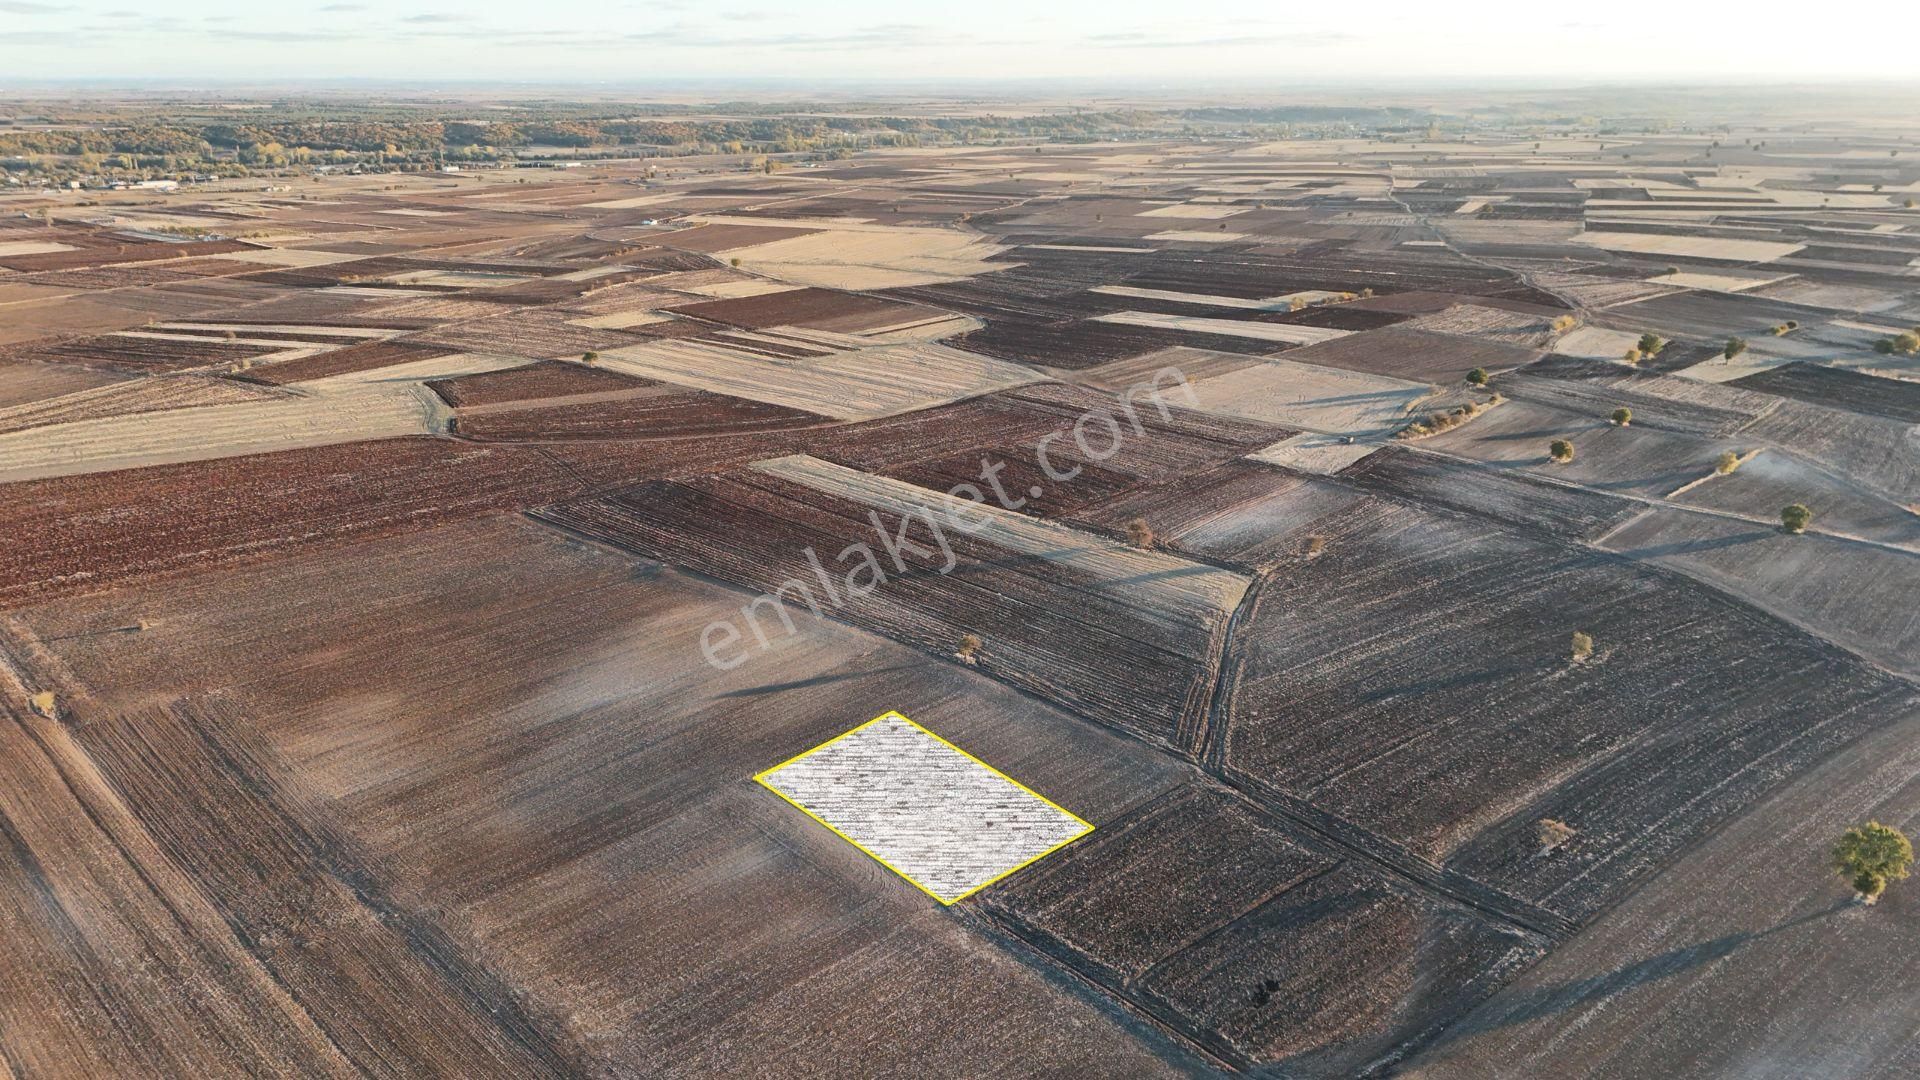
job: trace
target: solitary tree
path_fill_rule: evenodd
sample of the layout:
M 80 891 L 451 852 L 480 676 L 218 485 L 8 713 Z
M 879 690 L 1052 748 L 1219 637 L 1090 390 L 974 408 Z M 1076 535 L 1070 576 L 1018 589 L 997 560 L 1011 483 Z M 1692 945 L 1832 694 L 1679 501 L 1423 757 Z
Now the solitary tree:
M 586 351 L 581 358 L 582 363 L 589 366 L 595 365 L 601 356 L 596 351 Z
M 40 715 L 49 719 L 57 719 L 56 699 L 54 693 L 48 691 L 34 694 L 30 699 L 30 704 L 33 710 Z
M 977 664 L 978 653 L 984 644 L 983 640 L 977 635 L 969 633 L 963 637 L 961 644 L 956 653 L 957 658 L 969 665 Z
M 1890 882 L 1908 878 L 1914 857 L 1912 844 L 1899 829 L 1871 821 L 1863 825 L 1848 829 L 1835 844 L 1832 853 L 1832 865 L 1835 873 L 1848 881 L 1863 904 L 1875 904 Z
M 1747 344 L 1742 338 L 1733 337 L 1728 340 L 1723 348 L 1724 359 L 1729 362 L 1746 350 Z
M 1135 547 L 1146 549 L 1154 546 L 1156 539 L 1155 533 L 1149 524 L 1144 518 L 1136 517 L 1128 522 L 1126 526 L 1126 532 L 1129 544 Z
M 1552 461 L 1559 464 L 1565 464 L 1574 459 L 1574 445 L 1568 440 L 1560 439 L 1551 442 L 1549 448 L 1549 456 Z
M 1795 503 L 1782 509 L 1781 516 L 1784 528 L 1789 532 L 1797 534 L 1803 533 L 1813 518 L 1812 512 L 1807 506 Z
M 1644 355 L 1650 358 L 1656 356 L 1665 346 L 1666 340 L 1653 333 L 1649 332 L 1642 335 L 1637 342 L 1637 348 Z
M 1631 366 L 1636 366 L 1641 362 L 1643 355 L 1639 349 L 1635 348 L 1630 348 L 1625 351 L 1622 361 Z
M 1613 424 L 1624 427 L 1629 425 L 1631 421 L 1631 409 L 1624 407 L 1616 409 L 1612 414 L 1611 419 Z
M 1715 467 L 1716 474 L 1727 475 L 1732 473 L 1740 466 L 1740 457 L 1732 451 L 1727 451 L 1718 456 Z
M 1552 329 L 1559 334 L 1572 330 L 1580 322 L 1576 315 L 1569 313 L 1557 317 L 1552 323 Z
M 1471 385 L 1482 386 L 1487 385 L 1489 378 L 1488 374 L 1484 368 L 1476 367 L 1467 373 L 1466 379 Z
M 1592 656 L 1594 649 L 1594 643 L 1592 637 L 1583 631 L 1574 631 L 1571 638 L 1571 659 L 1577 662 L 1583 662 Z
M 1564 821 L 1550 818 L 1541 818 L 1537 825 L 1537 836 L 1541 845 L 1541 855 L 1549 854 L 1568 843 L 1578 832 Z

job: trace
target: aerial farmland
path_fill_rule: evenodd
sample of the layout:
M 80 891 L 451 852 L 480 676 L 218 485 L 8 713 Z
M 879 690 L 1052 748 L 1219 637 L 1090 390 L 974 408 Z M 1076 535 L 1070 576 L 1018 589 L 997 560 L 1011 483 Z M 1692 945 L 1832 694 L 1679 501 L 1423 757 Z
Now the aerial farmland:
M 37 179 L 0 188 L 0 1068 L 7 1077 L 256 1076 L 1897 1076 L 1920 1072 L 1920 881 L 1861 904 L 1827 852 L 1849 826 L 1920 826 L 1920 130 L 1912 111 L 1876 118 L 1704 110 L 1661 122 L 1426 100 L 1324 123 L 1138 110 L 1054 134 L 902 102 L 927 134 L 836 149 L 576 142 L 570 155 L 276 162 L 158 186 Z M 152 123 L 145 101 L 87 123 Z

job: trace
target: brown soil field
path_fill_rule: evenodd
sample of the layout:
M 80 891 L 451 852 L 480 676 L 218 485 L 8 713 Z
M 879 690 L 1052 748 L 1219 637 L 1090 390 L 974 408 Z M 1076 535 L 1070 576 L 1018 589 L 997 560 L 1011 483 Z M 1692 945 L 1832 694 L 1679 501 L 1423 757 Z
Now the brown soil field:
M 67 1075 L 192 1074 L 219 1077 L 298 1072 L 332 1076 L 353 1076 L 352 1066 L 284 989 L 244 950 L 223 917 L 162 853 L 63 726 L 44 720 L 11 696 L 0 703 L 0 739 L 9 760 L 8 781 L 0 790 L 0 813 L 9 841 L 0 857 L 0 908 L 8 928 L 8 948 L 0 952 L 0 1014 L 5 1020 L 10 1071 Z
M 993 917 L 1154 1015 L 1165 1016 L 1228 1060 L 1293 1076 L 1344 1076 L 1397 1059 L 1404 1044 L 1457 1017 L 1542 951 L 1539 941 L 1489 924 L 1470 911 L 1432 904 L 1388 883 L 1377 871 L 1334 854 L 1239 798 L 1211 785 L 1193 784 L 1160 798 L 990 896 L 986 906 Z M 1285 961 L 1304 949 L 1331 961 L 1308 969 Z
M 855 1055 L 880 1067 L 969 1073 L 1092 1068 L 1118 1075 L 1191 1075 L 1202 1055 L 1129 1020 L 1127 1014 L 947 912 L 745 778 L 850 726 L 845 689 L 910 707 L 921 721 L 1103 823 L 1179 781 L 1179 770 L 1119 738 L 953 666 L 853 630 L 809 621 L 772 668 L 747 665 L 684 696 L 684 647 L 705 621 L 734 612 L 744 596 L 507 518 L 157 584 L 26 612 L 14 633 L 57 651 L 66 691 L 95 711 L 87 742 L 147 830 L 236 925 L 234 931 L 331 1032 L 357 1030 L 397 1061 L 437 1061 L 466 1075 L 539 1072 L 524 1054 L 578 1064 L 564 1071 L 629 1072 L 673 1060 L 673 1075 L 747 1071 L 773 1053 L 820 1073 Z M 240 837 L 281 839 L 252 857 L 276 868 L 272 889 L 227 882 Z M 392 1032 L 391 993 L 410 979 L 440 1022 Z M 412 947 L 390 965 L 322 978 L 326 965 L 390 946 Z M 181 848 L 181 836 L 217 808 L 228 842 Z M 312 906 L 344 879 L 358 888 L 329 903 L 326 936 L 307 931 Z M 137 610 L 150 622 L 141 633 L 72 636 Z M 502 1034 L 514 1036 L 522 1064 L 486 1067 L 471 1056 L 498 1050 Z M 770 971 L 803 991 L 799 1000 L 767 999 L 758 990 Z M 467 1030 L 462 1005 L 499 1008 L 490 1030 Z M 334 596 L 331 626 L 306 614 L 315 588 Z M 184 641 L 218 642 L 183 666 L 167 659 Z M 146 704 L 207 685 L 229 688 L 189 703 Z M 814 1033 L 796 1050 L 782 1035 L 798 1023 Z M 510 1001 L 489 998 L 502 985 L 527 988 Z M 725 1002 L 719 1023 L 698 1003 Z M 815 1027 L 820 1008 L 844 1021 Z
M 1552 483 L 1523 473 L 1487 469 L 1405 447 L 1385 446 L 1337 474 L 1339 480 L 1360 488 L 1426 506 L 1468 512 L 1516 529 L 1535 530 L 1563 540 L 1596 541 L 1643 511 L 1640 504 L 1583 488 Z
M 1828 406 L 1885 417 L 1905 423 L 1920 423 L 1920 383 L 1886 378 L 1795 361 L 1734 380 L 1732 385 Z
M 1166 557 L 1148 557 L 1112 543 L 1058 529 L 1059 539 L 1038 544 L 948 535 L 961 569 L 940 575 L 940 555 L 923 536 L 873 593 L 837 615 L 942 657 L 951 654 L 969 632 L 986 640 L 977 667 L 1049 700 L 1070 704 L 1084 715 L 1162 745 L 1179 746 L 1192 737 L 1213 678 L 1210 651 L 1244 582 Z M 841 552 L 852 543 L 878 540 L 867 513 L 880 514 L 878 507 L 760 471 L 724 477 L 644 485 L 610 497 L 540 511 L 542 518 L 614 544 L 756 590 L 773 590 L 812 573 L 803 551 Z M 1159 588 L 1115 595 L 1103 582 L 1169 574 L 1175 586 L 1195 572 L 1220 582 L 1218 591 Z M 925 490 L 897 484 L 899 496 L 909 501 L 933 499 Z M 879 518 L 898 530 L 906 513 L 893 511 Z M 1154 674 L 1123 690 L 1125 672 Z M 1084 549 L 1091 562 L 1062 561 Z
M 1352 503 L 1356 497 L 1344 489 L 1277 466 L 1241 459 L 1207 470 L 1179 476 L 1160 486 L 1143 488 L 1098 505 L 1090 505 L 1075 511 L 1067 519 L 1119 535 L 1134 520 L 1144 521 L 1162 545 L 1206 559 L 1252 570 L 1269 571 L 1282 559 L 1299 551 L 1303 540 L 1293 531 L 1334 506 Z
M 821 230 L 815 228 L 729 224 L 706 224 L 680 230 L 659 238 L 663 246 L 706 254 L 753 246 L 774 241 L 813 234 Z
M 1305 528 L 1324 539 L 1324 552 L 1282 565 L 1241 620 L 1224 751 L 1229 767 L 1248 781 L 1374 834 L 1394 848 L 1575 920 L 1599 910 L 1690 838 L 1744 807 L 1785 776 L 1891 718 L 1913 690 L 1822 641 L 1707 589 L 1577 548 L 1370 500 L 1341 509 Z M 1552 859 L 1538 856 L 1530 830 L 1542 816 L 1574 823 L 1582 840 Z M 1566 641 L 1575 629 L 1592 635 L 1597 655 L 1583 664 L 1569 661 Z M 1467 652 L 1422 645 L 1427 634 L 1473 643 Z M 1497 569 L 1525 565 L 1524 578 Z
M 572 362 L 543 361 L 529 365 L 493 372 L 429 381 L 427 385 L 449 405 L 457 408 L 498 405 L 572 396 L 635 390 L 657 384 L 630 375 Z
M 21 363 L 0 363 L 0 408 L 13 408 L 81 391 L 114 384 L 127 377 L 118 373 L 99 369 L 55 364 Z
M 846 333 L 931 320 L 942 314 L 936 309 L 859 294 L 816 288 L 801 288 L 756 296 L 717 300 L 670 308 L 679 315 L 754 329 L 784 325 L 795 325 Z
M 228 364 L 259 357 L 277 350 L 272 344 L 238 344 L 221 340 L 130 336 L 143 331 L 70 340 L 44 345 L 31 345 L 10 350 L 9 359 L 140 372 L 178 370 Z
M 532 505 L 577 493 L 581 487 L 560 466 L 534 451 L 503 447 L 464 446 L 445 440 L 419 438 L 346 445 L 0 486 L 0 520 L 16 539 L 0 556 L 0 597 L 9 600 L 91 590 L 135 576 L 199 567 L 332 537 L 419 528 L 488 511 Z
M 1527 348 L 1461 336 L 1391 326 L 1288 351 L 1287 360 L 1343 368 L 1404 379 L 1440 383 L 1456 383 L 1475 367 L 1495 372 L 1528 364 L 1539 355 Z
M 616 399 L 460 414 L 454 421 L 454 431 L 465 438 L 488 442 L 524 442 L 557 439 L 604 439 L 671 438 L 699 435 L 721 436 L 829 424 L 831 419 L 794 409 L 699 391 L 670 392 L 663 386 L 652 392 L 643 386 L 639 395 L 626 395 Z
M 505 313 L 451 322 L 434 329 L 416 332 L 401 340 L 407 343 L 441 346 L 458 351 L 493 352 L 547 359 L 567 357 L 578 358 L 588 351 L 606 351 L 643 342 L 645 338 L 617 330 L 598 329 L 576 325 L 570 312 L 509 309 Z M 491 306 L 494 313 L 503 310 L 498 306 Z
M 308 356 L 254 367 L 238 376 L 254 382 L 282 386 L 341 375 L 376 370 L 455 354 L 456 350 L 442 346 L 400 341 L 371 341 L 328 350 Z
M 1920 915 L 1920 892 L 1891 892 L 1873 909 L 1855 905 L 1821 860 L 1831 836 L 1861 821 L 1879 820 L 1911 831 L 1919 821 L 1920 719 L 1910 715 L 1799 778 L 1698 847 L 1687 862 L 1689 872 L 1658 878 L 1451 1029 L 1406 1069 L 1406 1075 L 1433 1080 L 1535 1077 L 1576 1061 L 1596 1075 L 1727 1075 L 1784 1068 L 1805 1076 L 1894 1076 L 1908 1069 L 1915 1043 L 1907 1018 L 1917 1003 L 1915 956 L 1905 945 L 1906 928 Z M 1702 877 L 1724 883 L 1722 888 L 1697 888 Z
M 1130 421 L 1121 398 L 1061 384 L 1043 384 L 912 415 L 897 425 L 878 422 L 821 433 L 815 452 L 828 458 L 939 491 L 952 490 L 956 484 L 984 482 L 980 472 L 995 462 L 1000 486 L 1025 504 L 1016 507 L 1025 513 L 1044 517 L 1110 504 L 1120 496 L 1138 491 L 1137 502 L 1150 501 L 1145 492 L 1292 435 L 1293 430 L 1260 423 L 1206 417 L 1176 405 L 1184 398 L 1169 384 L 1162 399 L 1170 405 L 1164 418 L 1146 394 L 1139 395 Z M 1101 460 L 1094 460 L 1067 435 L 1080 416 L 1105 411 L 1123 425 L 1123 440 Z M 1088 435 L 1089 447 L 1099 454 L 1105 451 L 1097 435 Z M 1041 439 L 1047 439 L 1045 466 L 1041 462 Z
M 0 434 L 40 426 L 175 409 L 276 399 L 277 395 L 271 390 L 227 379 L 189 375 L 166 377 L 148 377 L 81 390 L 28 405 L 0 408 Z
M 68 251 L 7 256 L 0 256 L 0 266 L 25 273 L 189 258 L 253 250 L 255 245 L 237 241 L 185 241 L 165 242 L 125 243 L 83 248 Z

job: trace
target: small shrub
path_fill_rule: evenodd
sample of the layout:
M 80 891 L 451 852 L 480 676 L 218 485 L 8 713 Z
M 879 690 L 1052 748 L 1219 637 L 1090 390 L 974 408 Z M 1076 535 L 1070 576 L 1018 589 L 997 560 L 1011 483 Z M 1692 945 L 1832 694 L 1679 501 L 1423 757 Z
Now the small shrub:
M 1326 548 L 1327 542 L 1325 536 L 1315 535 L 1307 538 L 1305 546 L 1305 555 L 1309 558 L 1316 558 L 1323 554 Z
M 1575 453 L 1574 446 L 1569 440 L 1553 440 L 1549 447 L 1549 457 L 1554 463 L 1564 464 L 1573 460 Z
M 1914 857 L 1912 844 L 1899 829 L 1871 821 L 1845 831 L 1830 852 L 1833 871 L 1852 886 L 1863 904 L 1875 904 L 1890 882 L 1908 878 Z
M 1400 439 L 1415 439 L 1449 430 L 1462 424 L 1476 416 L 1491 405 L 1470 401 L 1449 411 L 1432 413 L 1420 421 L 1415 421 L 1394 434 Z
M 1895 343 L 1893 338 L 1883 338 L 1875 341 L 1874 346 L 1875 353 L 1884 354 L 1892 354 L 1895 350 Z
M 1551 325 L 1553 330 L 1557 333 L 1564 333 L 1573 329 L 1580 323 L 1576 315 L 1569 313 L 1556 318 Z
M 1740 464 L 1740 457 L 1732 451 L 1727 451 L 1718 456 L 1715 466 L 1715 470 L 1718 475 L 1727 475 L 1736 471 Z
M 1788 532 L 1798 534 L 1804 532 L 1813 519 L 1812 511 L 1807 507 L 1801 504 L 1791 504 L 1781 510 L 1781 519 L 1784 527 Z
M 55 696 L 51 691 L 35 693 L 30 697 L 30 704 L 34 712 L 49 719 L 57 719 L 57 708 Z
M 729 261 L 731 267 L 738 268 L 741 264 L 741 258 L 736 256 L 737 257 L 731 257 Z
M 1622 361 L 1626 364 L 1632 366 L 1638 366 L 1643 357 L 1642 353 L 1637 348 L 1629 348 L 1623 356 Z
M 1489 380 L 1488 374 L 1484 368 L 1476 367 L 1466 374 L 1466 381 L 1471 384 L 1477 386 L 1485 386 Z
M 1126 526 L 1126 532 L 1128 543 L 1133 546 L 1144 549 L 1149 549 L 1155 546 L 1156 536 L 1148 522 L 1143 518 L 1136 517 L 1128 522 Z
M 955 655 L 963 662 L 969 665 L 976 665 L 978 661 L 978 655 L 984 644 L 983 640 L 977 635 L 969 633 L 963 637 L 961 644 Z
M 1583 631 L 1574 631 L 1571 637 L 1571 659 L 1576 662 L 1584 662 L 1592 656 L 1594 651 L 1594 643 L 1592 637 Z
M 1615 410 L 1611 415 L 1611 419 L 1612 423 L 1618 426 L 1624 427 L 1629 425 L 1631 421 L 1631 409 L 1624 407 Z
M 597 363 L 601 356 L 595 351 L 587 351 L 582 355 L 581 362 L 586 365 L 591 366 Z
M 1541 854 L 1548 854 L 1569 843 L 1578 831 L 1563 821 L 1549 818 L 1541 818 L 1537 825 L 1537 834 L 1541 847 Z
M 1747 349 L 1747 343 L 1744 339 L 1733 337 L 1728 339 L 1723 349 L 1723 358 L 1729 362 Z

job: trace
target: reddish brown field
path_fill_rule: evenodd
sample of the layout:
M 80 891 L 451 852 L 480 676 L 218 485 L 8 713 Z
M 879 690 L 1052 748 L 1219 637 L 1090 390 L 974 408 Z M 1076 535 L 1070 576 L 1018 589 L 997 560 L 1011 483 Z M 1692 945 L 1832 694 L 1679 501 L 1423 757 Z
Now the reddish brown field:
M 427 385 L 449 405 L 458 408 L 489 406 L 574 396 L 634 390 L 656 385 L 652 380 L 573 362 L 545 361 L 521 367 L 446 379 L 430 380 Z
M 205 566 L 332 537 L 409 530 L 490 511 L 523 507 L 579 494 L 582 485 L 555 462 L 530 449 L 476 446 L 425 437 L 340 446 L 0 486 L 0 531 L 17 539 L 0 552 L 0 599 L 8 600 L 97 589 L 129 577 Z
M 111 335 L 68 340 L 54 344 L 21 346 L 9 351 L 13 360 L 135 371 L 167 371 L 234 363 L 274 352 L 274 346 L 246 344 L 213 340 L 158 339 Z
M 286 385 L 339 375 L 375 370 L 454 354 L 456 350 L 441 346 L 401 341 L 372 341 L 343 347 L 288 361 L 253 368 L 243 375 L 249 380 L 274 385 Z
M 739 434 L 824 425 L 833 421 L 804 411 L 702 391 L 662 392 L 642 387 L 637 394 L 606 400 L 460 414 L 453 423 L 456 434 L 484 442 L 518 442 L 557 439 L 633 439 Z
M 715 300 L 672 308 L 677 314 L 730 325 L 755 329 L 783 325 L 796 325 L 845 333 L 930 320 L 942 313 L 937 309 L 860 294 L 817 288 L 801 288 L 748 297 Z

